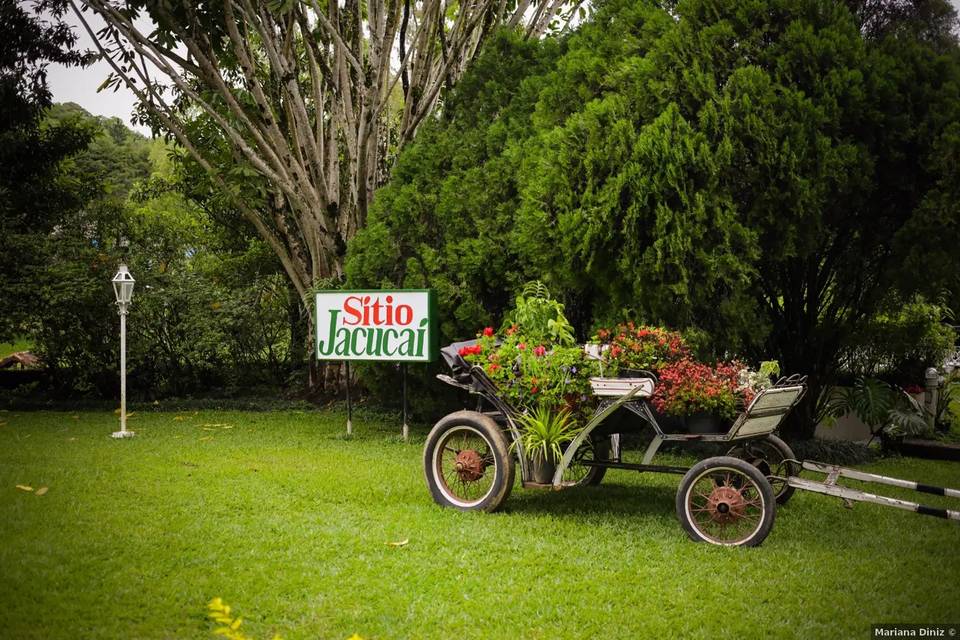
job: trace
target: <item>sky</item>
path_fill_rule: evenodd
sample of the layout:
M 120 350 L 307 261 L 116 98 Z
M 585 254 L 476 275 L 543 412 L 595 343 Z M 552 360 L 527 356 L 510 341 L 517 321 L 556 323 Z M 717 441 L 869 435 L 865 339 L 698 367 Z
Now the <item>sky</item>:
M 115 92 L 108 90 L 98 93 L 97 89 L 111 72 L 108 63 L 99 61 L 89 67 L 81 69 L 64 67 L 60 65 L 49 65 L 48 78 L 55 102 L 75 102 L 94 115 L 118 117 L 128 125 L 148 136 L 150 131 L 142 127 L 132 125 L 131 120 L 135 98 L 133 94 L 123 86 Z M 75 26 L 80 38 L 78 44 L 81 49 L 93 49 L 93 43 L 84 31 L 75 16 L 70 15 L 68 21 Z M 95 31 L 104 25 L 88 12 L 87 17 Z M 960 12 L 960 0 L 950 0 L 955 8 Z

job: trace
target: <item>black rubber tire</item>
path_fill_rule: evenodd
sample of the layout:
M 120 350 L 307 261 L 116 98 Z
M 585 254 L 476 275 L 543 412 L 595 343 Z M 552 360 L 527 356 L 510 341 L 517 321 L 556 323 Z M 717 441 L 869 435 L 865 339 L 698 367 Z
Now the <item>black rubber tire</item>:
M 684 476 L 678 488 L 676 498 L 676 513 L 681 525 L 691 539 L 697 542 L 705 542 L 722 546 L 747 546 L 752 547 L 760 545 L 769 534 L 774 524 L 776 507 L 773 491 L 766 477 L 754 466 L 738 458 L 726 456 L 718 456 L 705 459 L 692 467 Z M 757 527 L 742 540 L 726 542 L 712 538 L 698 528 L 687 508 L 689 501 L 688 495 L 699 480 L 706 474 L 723 470 L 731 470 L 748 478 L 757 489 L 761 502 L 761 518 Z
M 770 434 L 762 438 L 737 444 L 726 455 L 742 459 L 752 464 L 767 475 L 790 476 L 797 476 L 800 472 L 800 466 L 795 462 L 782 462 L 786 460 L 796 460 L 796 456 L 788 444 L 774 434 Z M 777 504 L 782 505 L 786 504 L 794 494 L 795 489 L 784 482 L 771 483 Z M 759 443 L 772 447 L 780 458 L 776 460 L 762 459 L 757 456 L 758 451 L 748 451 L 752 443 Z M 783 467 L 778 471 L 777 466 Z
M 508 497 L 514 485 L 515 471 L 515 461 L 509 450 L 507 439 L 498 425 L 489 417 L 474 411 L 461 411 L 447 415 L 434 426 L 426 440 L 423 459 L 425 475 L 428 488 L 432 497 L 437 504 L 465 511 L 481 511 L 492 512 L 499 508 Z M 438 449 L 451 433 L 459 430 L 465 430 L 480 436 L 485 442 L 494 461 L 494 478 L 490 488 L 481 499 L 473 501 L 459 501 L 443 480 L 439 470 Z

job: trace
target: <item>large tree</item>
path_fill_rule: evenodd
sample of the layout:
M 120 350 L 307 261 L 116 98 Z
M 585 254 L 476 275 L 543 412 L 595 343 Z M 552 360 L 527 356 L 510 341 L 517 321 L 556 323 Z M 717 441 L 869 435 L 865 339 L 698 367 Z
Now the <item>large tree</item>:
M 137 97 L 147 120 L 172 135 L 226 194 L 277 255 L 305 303 L 315 282 L 341 277 L 346 243 L 362 225 L 375 190 L 387 179 L 393 153 L 409 141 L 449 87 L 462 75 L 491 31 L 504 24 L 523 29 L 529 37 L 543 34 L 568 0 L 474 0 L 377 0 L 256 2 L 248 0 L 198 2 L 82 0 L 83 8 L 95 11 L 108 25 L 95 34 L 86 13 L 74 4 L 77 14 L 115 71 L 107 85 L 124 83 Z M 235 168 L 263 181 L 265 195 L 251 200 L 231 181 L 230 170 Z
M 43 263 L 44 255 L 40 248 L 49 232 L 82 204 L 83 198 L 74 186 L 66 183 L 61 171 L 61 162 L 84 148 L 92 137 L 92 130 L 71 121 L 42 127 L 42 117 L 52 101 L 45 73 L 49 64 L 81 65 L 89 60 L 89 56 L 75 50 L 76 36 L 62 19 L 64 8 L 55 2 L 35 2 L 31 4 L 5 1 L 0 3 L 0 80 L 0 236 L 5 244 L 0 254 L 0 297 L 4 302 L 0 320 L 0 339 L 22 332 L 22 322 L 37 312 L 34 297 L 36 283 L 31 280 L 33 269 Z
M 960 238 L 957 198 L 960 107 L 960 52 L 952 32 L 956 14 L 944 3 L 860 3 L 853 7 L 817 0 L 687 0 L 668 11 L 644 2 L 611 0 L 597 7 L 596 20 L 570 39 L 552 71 L 537 71 L 510 94 L 466 77 L 462 87 L 481 86 L 472 99 L 403 154 L 393 183 L 381 194 L 368 227 L 353 243 L 349 271 L 359 284 L 398 281 L 411 286 L 441 283 L 452 298 L 440 304 L 477 322 L 486 319 L 458 297 L 505 295 L 495 286 L 531 276 L 542 277 L 579 312 L 582 331 L 626 312 L 646 320 L 709 332 L 715 355 L 778 358 L 786 371 L 810 374 L 810 394 L 792 429 L 797 436 L 812 434 L 818 396 L 836 379 L 841 350 L 889 302 L 957 283 L 955 254 Z M 480 107 L 505 100 L 505 106 L 491 110 Z

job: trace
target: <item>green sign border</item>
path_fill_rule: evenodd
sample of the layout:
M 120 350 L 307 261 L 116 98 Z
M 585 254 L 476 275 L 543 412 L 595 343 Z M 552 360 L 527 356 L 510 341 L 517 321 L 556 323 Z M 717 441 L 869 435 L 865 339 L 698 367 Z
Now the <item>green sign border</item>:
M 341 357 L 335 358 L 321 358 L 319 351 L 319 341 L 314 334 L 315 349 L 314 353 L 317 361 L 372 362 L 428 363 L 436 361 L 439 355 L 439 336 L 438 331 L 436 297 L 433 289 L 337 289 L 315 291 L 313 296 L 315 328 L 316 335 L 320 322 L 319 313 L 316 302 L 318 294 L 363 294 L 428 293 L 428 336 L 427 353 L 426 358 L 406 358 L 397 360 L 381 358 L 369 358 L 357 357 L 345 358 Z

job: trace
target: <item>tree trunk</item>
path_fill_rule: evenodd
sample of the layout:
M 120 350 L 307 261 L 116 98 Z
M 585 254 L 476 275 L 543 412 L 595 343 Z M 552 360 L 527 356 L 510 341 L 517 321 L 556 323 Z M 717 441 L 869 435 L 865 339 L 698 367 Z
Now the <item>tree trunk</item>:
M 300 296 L 292 282 L 288 280 L 288 315 L 290 338 L 290 350 L 289 357 L 292 371 L 300 371 L 304 365 L 308 351 L 310 338 L 309 329 L 305 323 L 304 310 Z

